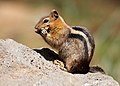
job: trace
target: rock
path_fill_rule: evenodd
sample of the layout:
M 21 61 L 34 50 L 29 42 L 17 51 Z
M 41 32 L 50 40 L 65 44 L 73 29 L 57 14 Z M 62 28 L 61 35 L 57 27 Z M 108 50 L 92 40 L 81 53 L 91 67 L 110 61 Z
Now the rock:
M 11 39 L 6 39 L 8 40 L 0 40 L 0 86 L 119 86 L 118 82 L 117 82 L 110 76 L 99 73 L 95 73 L 79 74 L 73 74 L 63 71 L 57 66 L 52 63 L 52 61 L 51 57 L 54 57 L 56 60 L 57 55 L 52 51 L 46 48 L 42 49 L 38 52 L 37 48 L 33 50 L 29 48 L 24 45 L 18 43 Z

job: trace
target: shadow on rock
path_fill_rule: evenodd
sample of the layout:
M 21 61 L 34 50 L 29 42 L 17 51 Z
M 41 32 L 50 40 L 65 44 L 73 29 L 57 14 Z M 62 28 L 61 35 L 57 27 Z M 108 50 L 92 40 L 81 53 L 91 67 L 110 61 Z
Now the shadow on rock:
M 37 49 L 32 49 L 44 57 L 46 60 L 53 61 L 57 59 L 58 59 L 58 54 L 57 54 L 52 50 L 51 50 L 48 48 L 35 48 Z

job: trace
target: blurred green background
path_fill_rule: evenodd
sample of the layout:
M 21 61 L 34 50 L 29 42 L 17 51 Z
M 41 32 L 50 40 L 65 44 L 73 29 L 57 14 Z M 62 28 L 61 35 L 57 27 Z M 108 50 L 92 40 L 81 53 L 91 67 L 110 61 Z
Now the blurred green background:
M 6 0 L 0 0 L 0 39 L 4 39 L 9 38 L 13 39 L 16 41 L 26 45 L 29 47 L 34 48 L 45 47 L 49 47 L 43 40 L 41 37 L 34 32 L 34 27 L 41 17 L 49 14 L 52 9 L 54 9 L 58 10 L 61 15 L 68 24 L 72 26 L 79 25 L 87 27 L 91 32 L 93 35 L 95 39 L 96 45 L 94 56 L 92 60 L 91 65 L 99 65 L 105 70 L 107 74 L 111 75 L 116 80 L 120 82 L 120 0 L 42 0 L 44 1 L 38 0 Z

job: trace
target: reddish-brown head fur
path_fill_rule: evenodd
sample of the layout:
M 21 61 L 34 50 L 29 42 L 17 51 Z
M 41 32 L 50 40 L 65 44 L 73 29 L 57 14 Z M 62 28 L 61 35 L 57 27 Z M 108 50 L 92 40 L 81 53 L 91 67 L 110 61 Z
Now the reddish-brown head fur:
M 52 10 L 50 14 L 49 15 L 42 18 L 41 19 L 37 24 L 35 27 L 35 29 L 40 30 L 42 29 L 40 28 L 44 29 L 43 28 L 47 30 L 48 29 L 52 30 L 53 29 L 57 27 L 58 28 L 65 28 L 69 26 L 64 22 L 64 20 L 63 19 L 56 10 Z

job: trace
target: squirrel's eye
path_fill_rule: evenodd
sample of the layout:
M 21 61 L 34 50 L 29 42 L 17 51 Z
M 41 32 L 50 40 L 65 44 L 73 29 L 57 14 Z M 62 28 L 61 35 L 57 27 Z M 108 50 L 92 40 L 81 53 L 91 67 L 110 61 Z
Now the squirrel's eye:
M 42 22 L 46 23 L 50 20 L 46 19 Z

